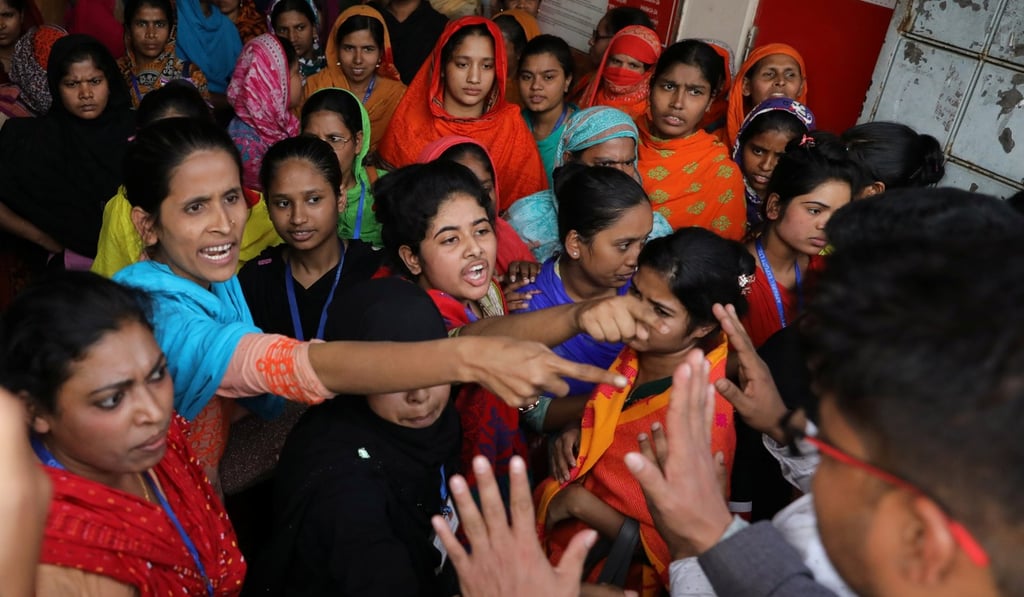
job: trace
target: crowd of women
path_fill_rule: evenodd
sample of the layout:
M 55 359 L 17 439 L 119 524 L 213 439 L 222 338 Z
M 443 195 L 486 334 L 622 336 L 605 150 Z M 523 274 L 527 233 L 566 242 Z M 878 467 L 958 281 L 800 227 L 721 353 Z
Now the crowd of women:
M 124 0 L 122 15 L 100 2 L 77 1 L 62 27 L 44 24 L 31 0 L 0 0 L 0 219 L 9 269 L 39 277 L 6 310 L 0 342 L 0 383 L 25 401 L 32 449 L 54 489 L 37 570 L 28 587 L 38 595 L 289 594 L 455 595 L 459 581 L 430 519 L 439 514 L 454 532 L 460 523 L 447 484 L 457 472 L 475 489 L 473 457 L 485 456 L 505 497 L 519 456 L 528 460 L 538 506 L 537 533 L 555 564 L 579 528 L 596 528 L 603 542 L 582 578 L 657 595 L 667 589 L 672 556 L 623 457 L 636 448 L 636 436 L 665 419 L 673 373 L 696 348 L 705 354 L 712 383 L 736 374 L 716 305 L 731 305 L 755 347 L 781 351 L 831 252 L 824 225 L 847 203 L 894 188 L 933 185 L 944 176 L 939 142 L 898 123 L 863 123 L 838 135 L 816 130 L 805 64 L 796 49 L 780 43 L 755 48 L 737 71 L 725 43 L 690 38 L 667 45 L 639 9 L 613 8 L 596 24 L 590 43 L 590 73 L 580 73 L 566 41 L 539 31 L 536 2 L 512 2 L 492 19 L 471 15 L 449 20 L 424 0 L 323 7 L 306 1 Z M 709 437 L 722 474 L 722 498 L 736 511 L 768 518 L 793 498 L 771 457 L 724 396 L 716 393 Z M 786 360 L 775 376 L 800 379 L 801 366 Z

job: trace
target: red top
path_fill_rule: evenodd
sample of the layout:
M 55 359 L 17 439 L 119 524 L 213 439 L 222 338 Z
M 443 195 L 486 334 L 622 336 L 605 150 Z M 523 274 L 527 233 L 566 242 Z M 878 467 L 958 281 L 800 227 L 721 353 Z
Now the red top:
M 60 469 L 44 466 L 53 484 L 53 495 L 46 526 L 40 562 L 105 576 L 136 588 L 141 596 L 206 595 L 207 588 L 185 543 L 169 517 L 159 505 Z M 167 453 L 151 473 L 195 547 L 217 595 L 237 595 L 241 590 L 247 566 L 223 506 L 201 467 L 189 450 L 183 432 L 186 422 L 175 414 L 167 436 Z

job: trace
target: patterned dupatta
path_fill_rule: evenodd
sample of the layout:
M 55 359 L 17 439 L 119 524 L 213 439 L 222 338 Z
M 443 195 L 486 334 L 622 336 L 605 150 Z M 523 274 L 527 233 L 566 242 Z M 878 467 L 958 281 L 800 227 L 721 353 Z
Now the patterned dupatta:
M 552 562 L 559 560 L 571 536 L 586 526 L 574 518 L 559 524 L 550 532 L 546 532 L 546 518 L 551 501 L 569 483 L 578 482 L 614 509 L 639 522 L 642 544 L 649 563 L 640 574 L 643 595 L 655 595 L 668 585 L 668 575 L 671 558 L 667 545 L 656 530 L 640 485 L 625 466 L 624 457 L 629 452 L 637 450 L 637 435 L 642 432 L 649 433 L 651 424 L 657 421 L 664 425 L 671 389 L 670 385 L 652 395 L 633 396 L 639 366 L 637 353 L 627 346 L 609 369 L 626 377 L 629 383 L 622 390 L 606 384 L 598 385 L 584 409 L 577 465 L 570 471 L 570 480 L 562 485 L 550 477 L 538 487 L 538 531 L 545 541 Z M 711 444 L 712 453 L 723 452 L 727 469 L 731 470 L 736 440 L 732 405 L 716 392 Z M 706 356 L 711 365 L 710 381 L 724 377 L 728 345 L 724 340 Z

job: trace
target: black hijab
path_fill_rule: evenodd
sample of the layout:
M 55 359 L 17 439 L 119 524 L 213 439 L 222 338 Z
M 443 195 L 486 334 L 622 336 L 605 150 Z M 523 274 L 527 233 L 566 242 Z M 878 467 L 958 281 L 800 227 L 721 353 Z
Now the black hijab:
M 47 67 L 49 88 L 54 99 L 50 111 L 41 118 L 10 120 L 0 131 L 0 201 L 70 249 L 88 257 L 95 256 L 104 205 L 116 193 L 121 181 L 124 150 L 134 127 L 130 96 L 114 59 L 106 48 L 92 36 L 78 34 L 64 37 L 54 44 Z M 89 59 L 105 74 L 109 91 L 107 106 L 96 119 L 84 120 L 70 113 L 63 104 L 60 86 L 71 65 Z
M 332 502 L 331 512 L 363 499 L 388 503 L 390 528 L 406 547 L 413 570 L 394 570 L 394 562 L 379 562 L 376 570 L 359 569 L 359 575 L 415 577 L 421 595 L 457 593 L 457 580 L 449 563 L 440 575 L 433 574 L 441 556 L 431 544 L 430 516 L 440 512 L 441 465 L 449 478 L 458 469 L 461 434 L 453 399 L 434 424 L 424 429 L 406 428 L 374 415 L 364 396 L 340 396 L 308 410 L 288 437 L 276 472 L 274 502 L 274 527 L 267 548 L 251 566 L 244 594 L 281 594 L 286 586 L 291 594 L 315 594 L 333 587 L 326 561 L 314 561 L 322 551 L 323 535 L 310 530 L 321 529 L 327 534 L 337 524 L 334 520 L 311 520 L 325 508 L 313 506 L 318 496 L 348 494 L 344 504 Z M 429 296 L 413 283 L 396 277 L 365 281 L 349 288 L 333 300 L 325 340 L 420 341 L 447 337 L 445 324 Z M 357 494 L 366 479 L 386 479 L 387 491 L 371 495 Z

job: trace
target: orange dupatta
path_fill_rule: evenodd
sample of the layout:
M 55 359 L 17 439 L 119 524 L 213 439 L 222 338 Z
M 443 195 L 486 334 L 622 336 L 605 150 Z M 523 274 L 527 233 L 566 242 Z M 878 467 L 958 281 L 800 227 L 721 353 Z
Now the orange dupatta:
M 648 572 L 643 575 L 643 595 L 655 594 L 668 585 L 668 575 L 671 558 L 668 547 L 656 529 L 641 488 L 624 463 L 625 454 L 638 449 L 636 437 L 640 432 L 649 433 L 651 424 L 657 421 L 664 425 L 671 387 L 653 396 L 641 398 L 623 412 L 623 406 L 634 389 L 638 371 L 638 358 L 635 350 L 626 347 L 609 369 L 628 378 L 628 385 L 621 390 L 606 384 L 598 385 L 586 406 L 582 420 L 579 454 L 576 465 L 570 473 L 570 482 L 560 485 L 550 477 L 538 487 L 538 530 L 545 543 L 552 561 L 557 562 L 570 538 L 585 527 L 579 520 L 558 524 L 548 538 L 545 531 L 546 515 L 552 499 L 564 487 L 573 482 L 582 482 L 583 486 L 619 512 L 638 521 L 643 548 L 657 578 Z M 731 472 L 736 442 L 732 405 L 717 392 L 710 447 L 712 453 L 723 452 L 727 473 Z M 710 382 L 724 377 L 728 350 L 727 342 L 723 341 L 706 356 L 711 365 Z
M 605 105 L 619 109 L 635 119 L 645 113 L 650 90 L 650 80 L 656 63 L 661 53 L 661 46 L 657 33 L 648 28 L 639 25 L 625 27 L 612 38 L 598 68 L 580 97 L 579 105 L 581 109 L 599 105 Z M 652 65 L 641 75 L 637 74 L 639 80 L 626 84 L 614 84 L 607 76 L 609 57 L 615 54 L 625 54 L 645 64 Z
M 335 21 L 327 38 L 325 53 L 327 64 L 325 68 L 307 79 L 305 89 L 305 100 L 317 91 L 326 88 L 341 88 L 351 91 L 351 86 L 340 65 L 339 56 L 340 49 L 336 39 L 338 30 L 347 19 L 354 16 L 365 16 L 379 21 L 384 29 L 384 46 L 381 50 L 381 57 L 375 73 L 376 79 L 372 92 L 367 99 L 361 98 L 369 116 L 370 122 L 370 152 L 374 151 L 385 133 L 394 113 L 406 91 L 405 85 L 401 83 L 399 73 L 394 63 L 390 37 L 385 20 L 378 11 L 367 5 L 355 5 L 342 12 Z
M 665 217 L 674 230 L 689 226 L 703 227 L 727 239 L 740 240 L 746 233 L 746 211 L 743 176 L 739 168 L 729 156 L 728 148 L 711 135 L 701 130 L 681 139 L 662 139 L 654 136 L 650 129 L 650 120 L 646 117 L 637 120 L 640 142 L 638 149 L 638 169 L 653 209 Z
M 723 60 L 725 67 L 722 87 L 712 101 L 706 113 L 699 126 L 710 133 L 724 128 L 726 115 L 728 107 L 728 92 L 732 85 L 733 79 L 732 71 L 733 67 L 733 58 L 732 51 L 723 41 L 711 39 L 703 39 L 702 41 L 710 46 Z
M 752 51 L 735 76 L 729 93 L 727 119 L 725 131 L 726 138 L 721 140 L 731 147 L 735 142 L 736 137 L 748 111 L 745 105 L 746 97 L 743 93 L 743 84 L 749 71 L 762 59 L 768 56 L 776 54 L 782 54 L 792 57 L 799 65 L 804 81 L 802 91 L 795 100 L 806 105 L 808 86 L 806 78 L 807 74 L 805 62 L 799 52 L 791 46 L 781 43 L 774 43 L 759 47 Z
M 493 16 L 491 20 L 496 20 L 498 17 L 507 16 L 515 20 L 523 30 L 527 42 L 541 34 L 539 24 L 534 16 L 524 10 L 518 9 L 510 9 L 501 12 Z M 521 95 L 519 90 L 518 81 L 517 64 L 508 64 L 509 71 L 506 76 L 508 81 L 505 98 L 508 103 L 517 105 L 521 105 Z
M 507 61 L 500 31 L 492 21 L 478 16 L 469 16 L 450 22 L 437 42 L 429 62 L 419 70 L 398 107 L 379 147 L 380 157 L 394 168 L 415 163 L 422 149 L 431 142 L 449 135 L 469 136 L 485 147 L 493 158 L 501 193 L 498 199 L 498 212 L 503 212 L 516 200 L 547 188 L 547 177 L 534 139 L 520 113 L 520 107 L 505 102 L 506 79 L 498 74 L 506 72 Z M 462 28 L 474 25 L 485 25 L 494 43 L 496 76 L 482 116 L 478 118 L 455 118 L 444 109 L 444 91 L 442 49 L 451 37 Z

